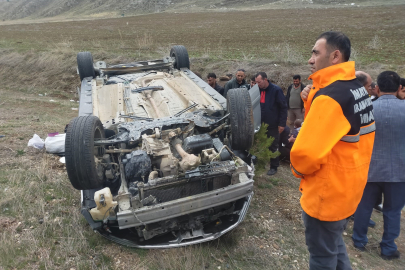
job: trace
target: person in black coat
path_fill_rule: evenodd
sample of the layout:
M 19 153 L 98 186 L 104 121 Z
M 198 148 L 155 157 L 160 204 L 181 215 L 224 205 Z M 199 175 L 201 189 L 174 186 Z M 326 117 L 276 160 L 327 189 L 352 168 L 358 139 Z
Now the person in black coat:
M 273 152 L 277 151 L 279 143 L 279 135 L 284 129 L 286 125 L 287 117 L 287 105 L 285 97 L 280 87 L 276 85 L 271 83 L 267 78 L 267 74 L 264 72 L 259 72 L 256 76 L 255 80 L 259 87 L 261 96 L 260 102 L 261 108 L 261 119 L 262 123 L 268 124 L 267 137 L 274 137 L 274 141 L 270 147 L 269 150 Z M 279 165 L 279 157 L 270 160 L 270 169 L 267 174 L 269 175 L 273 175 L 277 173 L 277 169 Z
M 224 96 L 224 88 L 223 88 L 216 82 L 217 77 L 215 73 L 209 73 L 207 76 L 207 81 L 210 86 L 223 96 Z
M 236 76 L 226 83 L 224 87 L 224 96 L 226 99 L 227 95 L 227 94 L 230 89 L 239 88 L 244 88 L 248 89 L 248 84 L 247 84 L 245 79 L 246 77 L 245 70 L 243 69 L 238 69 L 236 73 Z

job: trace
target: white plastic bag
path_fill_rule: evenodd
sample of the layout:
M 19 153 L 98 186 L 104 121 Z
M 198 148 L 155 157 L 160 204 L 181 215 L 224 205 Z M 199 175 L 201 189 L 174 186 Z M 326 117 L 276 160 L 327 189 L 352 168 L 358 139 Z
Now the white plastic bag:
M 65 140 L 66 134 L 60 134 L 53 136 L 49 137 L 49 135 L 45 140 L 45 147 L 47 152 L 56 154 L 57 153 L 61 153 L 65 152 Z
M 29 140 L 28 145 L 29 146 L 33 147 L 37 149 L 42 149 L 44 146 L 44 140 L 43 140 L 36 134 L 35 134 L 32 136 L 34 137 Z

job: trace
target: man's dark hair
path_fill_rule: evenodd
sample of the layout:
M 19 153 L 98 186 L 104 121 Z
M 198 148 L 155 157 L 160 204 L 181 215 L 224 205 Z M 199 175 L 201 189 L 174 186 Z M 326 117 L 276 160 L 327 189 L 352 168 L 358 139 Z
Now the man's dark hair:
M 207 78 L 212 78 L 216 79 L 217 77 L 215 73 L 208 73 Z
M 241 71 L 245 73 L 247 72 L 243 69 L 238 69 L 237 72 Z
M 264 72 L 259 72 L 255 75 L 255 79 L 256 78 L 260 75 L 262 78 L 263 79 L 267 79 L 267 74 Z
M 381 92 L 389 93 L 393 93 L 397 91 L 400 85 L 400 80 L 401 80 L 399 76 L 396 72 L 392 71 L 384 71 L 379 75 L 377 79 L 377 83 Z
M 405 87 L 405 78 L 401 78 L 400 81 L 401 86 L 404 87 Z
M 301 76 L 299 75 L 294 75 L 293 78 L 293 80 L 297 80 L 295 79 L 301 80 Z
M 367 83 L 367 77 L 365 73 L 361 72 L 361 73 L 359 72 L 356 76 L 356 77 L 360 82 L 363 86 Z
M 351 51 L 351 46 L 350 39 L 344 34 L 340 32 L 334 31 L 329 31 L 323 33 L 319 36 L 317 40 L 324 38 L 326 41 L 328 47 L 332 50 L 339 50 L 342 55 L 343 59 L 344 62 L 348 61 L 350 57 Z
M 250 78 L 251 81 L 255 81 L 256 76 L 254 75 L 253 74 Z

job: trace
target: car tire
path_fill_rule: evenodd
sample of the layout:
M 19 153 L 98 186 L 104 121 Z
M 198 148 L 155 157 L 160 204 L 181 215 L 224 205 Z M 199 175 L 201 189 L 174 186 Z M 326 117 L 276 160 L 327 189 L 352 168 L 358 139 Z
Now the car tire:
M 95 71 L 93 63 L 93 58 L 91 53 L 89 52 L 79 52 L 77 55 L 77 62 L 80 79 L 82 81 L 84 78 L 89 77 L 95 78 Z
M 238 88 L 234 89 L 230 89 L 227 94 L 227 110 L 230 115 L 231 133 L 231 148 L 237 150 L 249 150 L 253 144 L 254 138 L 254 125 L 252 105 L 250 96 L 247 89 L 243 88 Z
M 176 58 L 175 59 L 175 61 L 173 65 L 175 69 L 188 68 L 189 70 L 190 66 L 189 57 L 187 49 L 182 45 L 176 45 L 172 47 L 170 51 L 170 57 Z
M 80 116 L 75 118 L 70 122 L 66 133 L 65 148 L 65 153 L 66 167 L 69 179 L 74 188 L 81 190 L 94 189 L 103 187 L 105 178 L 103 168 L 100 162 L 96 162 L 97 157 L 101 159 L 98 154 L 94 146 L 94 140 L 105 138 L 104 130 L 101 122 L 97 116 Z

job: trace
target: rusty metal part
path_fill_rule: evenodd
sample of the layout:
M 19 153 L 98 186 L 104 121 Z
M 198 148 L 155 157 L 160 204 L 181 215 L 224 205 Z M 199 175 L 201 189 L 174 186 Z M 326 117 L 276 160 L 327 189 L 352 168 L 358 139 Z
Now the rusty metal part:
M 120 153 L 132 153 L 130 152 L 134 151 L 134 149 L 107 149 L 106 148 L 105 153 L 111 154 Z
M 160 86 L 149 86 L 145 87 L 142 87 L 134 89 L 131 90 L 132 93 L 139 93 L 143 91 L 149 90 L 153 91 L 164 90 L 164 87 Z
M 175 137 L 176 135 L 176 133 L 172 131 L 168 134 L 169 139 L 171 139 Z
M 158 172 L 156 171 L 152 171 L 151 173 L 150 171 L 149 178 L 147 179 L 152 180 L 158 178 Z
M 160 160 L 160 170 L 162 171 L 163 175 L 164 176 L 177 175 L 178 173 L 178 166 L 179 162 L 177 158 L 176 158 L 171 154 L 163 156 L 162 156 Z
M 157 139 L 151 136 L 142 135 L 142 149 L 148 153 L 149 155 L 153 155 L 155 157 L 169 155 L 171 154 L 170 146 L 169 143 L 163 140 Z
M 114 200 L 118 202 L 119 207 L 119 211 L 122 211 L 130 209 L 131 205 L 130 201 L 131 195 L 128 190 L 127 182 L 125 176 L 124 169 L 124 165 L 120 162 L 121 181 L 121 185 L 118 192 L 118 195 L 114 197 Z
M 162 118 L 163 116 L 160 112 L 160 111 L 157 106 L 153 98 L 150 93 L 146 93 L 145 95 L 146 97 L 149 101 L 156 114 L 158 118 Z
M 209 164 L 218 154 L 215 150 L 214 148 L 209 148 L 211 149 L 206 149 L 202 150 L 201 155 L 201 162 L 204 164 Z
M 194 133 L 195 126 L 196 126 L 194 121 L 190 121 L 189 125 L 186 126 L 182 131 L 182 139 L 184 139 L 188 137 L 193 135 Z
M 160 138 L 163 137 L 164 137 L 168 136 L 169 138 L 169 139 L 176 136 L 182 132 L 180 128 L 175 128 L 177 129 L 164 130 L 160 131 Z M 153 134 L 151 135 L 145 137 L 152 138 L 156 138 L 156 134 Z
M 176 175 L 178 174 L 178 164 L 179 162 L 177 158 L 173 156 L 170 148 L 170 144 L 166 141 L 162 139 L 155 139 L 156 135 L 154 134 L 149 136 L 143 135 L 142 138 L 143 142 L 142 145 L 142 149 L 154 157 L 153 163 L 157 165 L 160 169 L 163 174 L 163 176 Z M 160 136 L 167 136 L 171 132 L 179 134 L 182 131 L 179 129 L 168 131 L 162 131 Z
M 189 153 L 185 152 L 180 143 L 176 143 L 175 146 L 175 148 L 179 154 L 182 158 L 182 159 L 180 162 L 180 167 L 184 170 L 182 171 L 187 171 L 195 168 L 201 164 L 201 162 L 200 158 L 192 154 L 187 154 Z
M 210 132 L 209 131 L 209 135 L 212 135 L 217 132 L 224 128 L 226 125 L 226 123 L 223 123 L 223 124 L 219 126 Z

